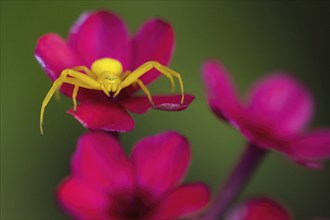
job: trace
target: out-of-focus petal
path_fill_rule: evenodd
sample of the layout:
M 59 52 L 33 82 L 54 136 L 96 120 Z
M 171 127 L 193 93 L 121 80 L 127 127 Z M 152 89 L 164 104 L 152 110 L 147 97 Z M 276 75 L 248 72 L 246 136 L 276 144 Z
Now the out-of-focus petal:
M 83 60 L 85 65 L 90 66 L 95 60 L 107 57 L 119 60 L 123 65 L 124 69 L 127 69 L 130 61 L 130 42 L 128 32 L 124 23 L 120 18 L 112 13 L 104 11 L 98 11 L 90 13 L 86 12 L 81 16 L 71 29 L 69 37 L 69 44 L 80 56 Z
M 322 163 L 317 161 L 325 160 L 330 158 L 330 129 L 320 129 L 304 134 L 298 136 L 290 142 L 290 150 L 289 155 L 294 159 L 300 164 L 306 166 L 310 168 L 322 168 Z
M 205 208 L 208 203 L 210 199 L 210 192 L 207 186 L 201 183 L 191 184 L 183 185 L 176 189 L 172 192 L 165 198 L 161 202 L 157 211 L 153 219 L 169 219 L 186 218 L 190 217 L 194 215 L 195 216 Z
M 61 37 L 56 34 L 52 33 L 48 33 L 40 37 L 37 43 L 35 51 L 35 57 L 51 79 L 53 81 L 57 79 L 63 69 L 67 68 L 71 68 L 75 66 L 81 65 L 81 62 L 78 57 Z
M 123 107 L 131 112 L 138 114 L 142 114 L 146 112 L 150 109 L 152 108 L 167 111 L 181 111 L 186 109 L 192 102 L 195 98 L 195 97 L 187 93 L 184 97 L 184 102 L 182 105 L 180 104 L 181 100 L 181 95 L 163 96 L 153 96 L 152 98 L 155 104 L 153 107 L 147 97 L 143 96 L 139 97 L 126 98 L 118 101 L 120 102 L 120 103 Z
M 77 106 L 77 110 L 75 113 L 72 108 L 67 112 L 75 118 L 86 128 L 90 129 L 111 131 L 120 132 L 126 132 L 132 130 L 134 127 L 134 121 L 130 115 L 128 114 L 126 110 L 116 103 L 111 101 L 101 102 L 88 102 L 86 101 L 81 103 Z
M 324 165 L 323 163 L 318 161 L 304 160 L 292 158 L 297 164 L 302 166 L 306 168 L 317 170 L 322 170 L 324 169 Z
M 143 24 L 143 25 L 139 30 L 136 36 L 133 40 L 132 45 L 133 48 L 132 63 L 130 67 L 131 72 L 144 63 L 148 61 L 157 61 L 164 65 L 168 65 L 174 51 L 175 41 L 174 36 L 174 32 L 170 24 L 162 20 L 158 19 L 151 19 Z M 140 78 L 146 85 L 156 79 L 160 74 L 157 70 L 154 69 L 145 74 Z M 128 88 L 125 91 L 129 93 L 136 90 L 132 87 Z
M 225 220 L 258 220 L 291 220 L 292 218 L 291 214 L 280 204 L 272 199 L 266 198 L 260 197 L 262 198 L 257 198 L 251 199 L 242 204 L 230 211 L 226 217 L 225 216 Z
M 61 206 L 65 209 L 74 217 L 78 219 L 92 219 L 107 220 L 107 213 L 108 201 L 109 199 L 106 194 L 104 194 L 96 190 L 89 185 L 82 181 L 78 179 L 74 178 L 67 178 L 60 184 L 57 190 L 57 197 Z
M 313 110 L 313 102 L 311 97 L 306 88 L 288 75 L 278 73 L 267 77 L 256 84 L 252 89 L 250 100 L 249 109 L 254 112 L 257 121 L 265 118 L 269 121 L 268 125 L 282 133 L 295 133 L 302 130 L 310 120 Z
M 72 175 L 83 179 L 94 187 L 108 193 L 119 193 L 121 189 L 126 192 L 133 189 L 134 176 L 131 164 L 125 154 L 117 139 L 108 133 L 100 131 L 95 131 L 93 132 L 89 132 L 80 137 L 77 148 L 71 161 Z
M 160 197 L 165 192 L 172 189 L 174 187 L 181 181 L 188 167 L 190 159 L 190 150 L 188 141 L 181 135 L 175 132 L 166 132 L 148 137 L 143 139 L 136 144 L 132 152 L 132 161 L 136 169 L 137 181 L 140 188 L 150 192 L 156 198 Z
M 212 60 L 205 63 L 202 68 L 202 77 L 204 82 L 204 86 L 206 91 L 206 96 L 209 104 L 214 113 L 219 117 L 229 122 L 236 123 L 232 121 L 237 117 L 237 115 L 241 114 L 239 100 L 232 82 L 229 76 L 229 74 L 225 67 L 219 63 Z
M 279 151 L 283 153 L 287 150 L 286 143 L 287 145 L 286 139 L 286 135 L 282 136 L 281 137 L 282 133 L 277 131 L 274 127 L 269 126 L 269 123 L 265 120 L 261 118 L 257 118 L 252 112 L 247 111 L 239 117 L 236 118 L 237 127 L 244 136 L 248 139 L 250 143 L 255 143 L 259 147 L 266 149 L 270 149 L 272 148 Z

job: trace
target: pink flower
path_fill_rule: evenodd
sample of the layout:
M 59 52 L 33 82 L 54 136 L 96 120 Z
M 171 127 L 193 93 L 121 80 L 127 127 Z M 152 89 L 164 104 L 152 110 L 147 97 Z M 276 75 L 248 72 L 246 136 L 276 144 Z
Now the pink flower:
M 225 220 L 289 220 L 293 219 L 289 211 L 285 208 L 279 203 L 269 198 L 263 197 L 259 197 L 261 198 L 256 198 L 250 199 L 241 204 L 228 212 L 227 217 L 226 215 Z
M 306 126 L 311 118 L 313 110 L 313 100 L 306 88 L 289 75 L 284 73 L 275 73 L 264 78 L 253 86 L 246 103 L 241 103 L 227 71 L 223 66 L 215 61 L 209 61 L 203 65 L 203 77 L 205 85 L 208 102 L 211 108 L 216 115 L 238 129 L 249 141 L 262 148 L 267 149 L 272 149 L 280 152 L 302 165 L 314 168 L 318 168 L 322 167 L 321 161 L 330 158 L 330 128 L 325 128 L 309 131 L 305 131 Z
M 148 137 L 141 140 L 135 145 L 129 158 L 124 153 L 118 141 L 113 136 L 101 131 L 87 132 L 81 137 L 71 162 L 71 175 L 60 184 L 57 194 L 61 205 L 71 215 L 77 219 L 96 219 L 100 220 L 111 219 L 172 219 L 196 216 L 208 203 L 210 196 L 209 189 L 202 183 L 179 184 L 187 170 L 190 158 L 190 150 L 188 141 L 176 132 L 167 132 Z
M 64 69 L 83 65 L 90 69 L 93 62 L 101 58 L 112 58 L 121 62 L 124 71 L 128 70 L 132 71 L 147 61 L 154 60 L 164 65 L 168 65 L 174 50 L 174 33 L 171 25 L 159 19 L 151 19 L 142 25 L 135 37 L 131 38 L 123 21 L 117 16 L 109 12 L 103 11 L 88 13 L 84 13 L 73 26 L 66 41 L 56 34 L 52 33 L 45 34 L 38 40 L 35 52 L 35 56 L 45 71 L 52 81 L 56 80 Z M 68 112 L 86 127 L 92 129 L 99 129 L 111 131 L 128 131 L 134 129 L 134 121 L 126 110 L 134 113 L 141 114 L 145 113 L 148 109 L 152 108 L 170 111 L 177 111 L 184 110 L 193 101 L 194 97 L 190 95 L 185 95 L 185 102 L 180 106 L 181 95 L 165 96 L 152 96 L 155 105 L 153 107 L 146 96 L 133 96 L 137 89 L 131 86 L 122 90 L 116 99 L 107 97 L 102 91 L 80 88 L 77 98 L 80 102 L 75 113 L 72 109 Z M 146 86 L 160 76 L 159 72 L 155 70 L 151 70 L 140 78 Z M 60 88 L 64 94 L 70 97 L 72 96 L 73 89 L 72 85 L 65 84 Z

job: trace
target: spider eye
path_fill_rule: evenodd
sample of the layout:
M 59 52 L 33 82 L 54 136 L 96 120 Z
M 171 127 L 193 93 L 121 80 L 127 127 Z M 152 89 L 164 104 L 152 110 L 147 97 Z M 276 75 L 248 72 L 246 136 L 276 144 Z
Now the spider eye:
M 117 79 L 118 77 L 111 76 L 105 75 L 107 76 L 104 76 L 105 81 L 106 80 L 113 81 Z

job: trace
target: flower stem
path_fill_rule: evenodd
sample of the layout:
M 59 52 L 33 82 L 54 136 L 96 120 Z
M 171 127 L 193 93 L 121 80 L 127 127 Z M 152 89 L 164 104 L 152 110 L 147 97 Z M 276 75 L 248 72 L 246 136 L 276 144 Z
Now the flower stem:
M 242 191 L 252 175 L 266 154 L 267 151 L 251 143 L 249 143 L 242 155 L 238 163 L 221 189 L 218 193 L 214 201 L 204 219 L 207 220 L 213 220 L 222 219 L 224 214 L 227 209 L 232 203 L 239 195 Z

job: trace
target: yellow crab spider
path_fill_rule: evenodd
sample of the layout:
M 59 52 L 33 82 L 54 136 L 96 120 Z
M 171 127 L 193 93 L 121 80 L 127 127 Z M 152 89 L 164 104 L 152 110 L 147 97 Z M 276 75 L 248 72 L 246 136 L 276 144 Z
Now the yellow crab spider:
M 162 65 L 158 62 L 154 61 L 150 61 L 146 62 L 132 72 L 128 71 L 123 72 L 122 64 L 117 60 L 109 58 L 102 58 L 94 61 L 90 69 L 84 66 L 78 66 L 71 69 L 64 69 L 55 81 L 44 99 L 42 103 L 40 115 L 40 131 L 43 135 L 43 116 L 46 107 L 54 93 L 60 88 L 63 83 L 74 85 L 72 96 L 74 107 L 74 111 L 76 111 L 77 102 L 76 98 L 80 87 L 90 89 L 103 91 L 110 98 L 110 93 L 114 93 L 113 97 L 115 97 L 119 94 L 121 90 L 133 84 L 133 85 L 137 84 L 147 96 L 151 104 L 154 105 L 150 92 L 144 84 L 139 78 L 153 68 L 157 69 L 161 73 L 167 77 L 170 80 L 172 92 L 174 89 L 174 77 L 178 79 L 181 91 L 181 105 L 184 101 L 184 89 L 182 79 L 180 74 L 167 67 Z M 79 72 L 81 71 L 86 73 Z

